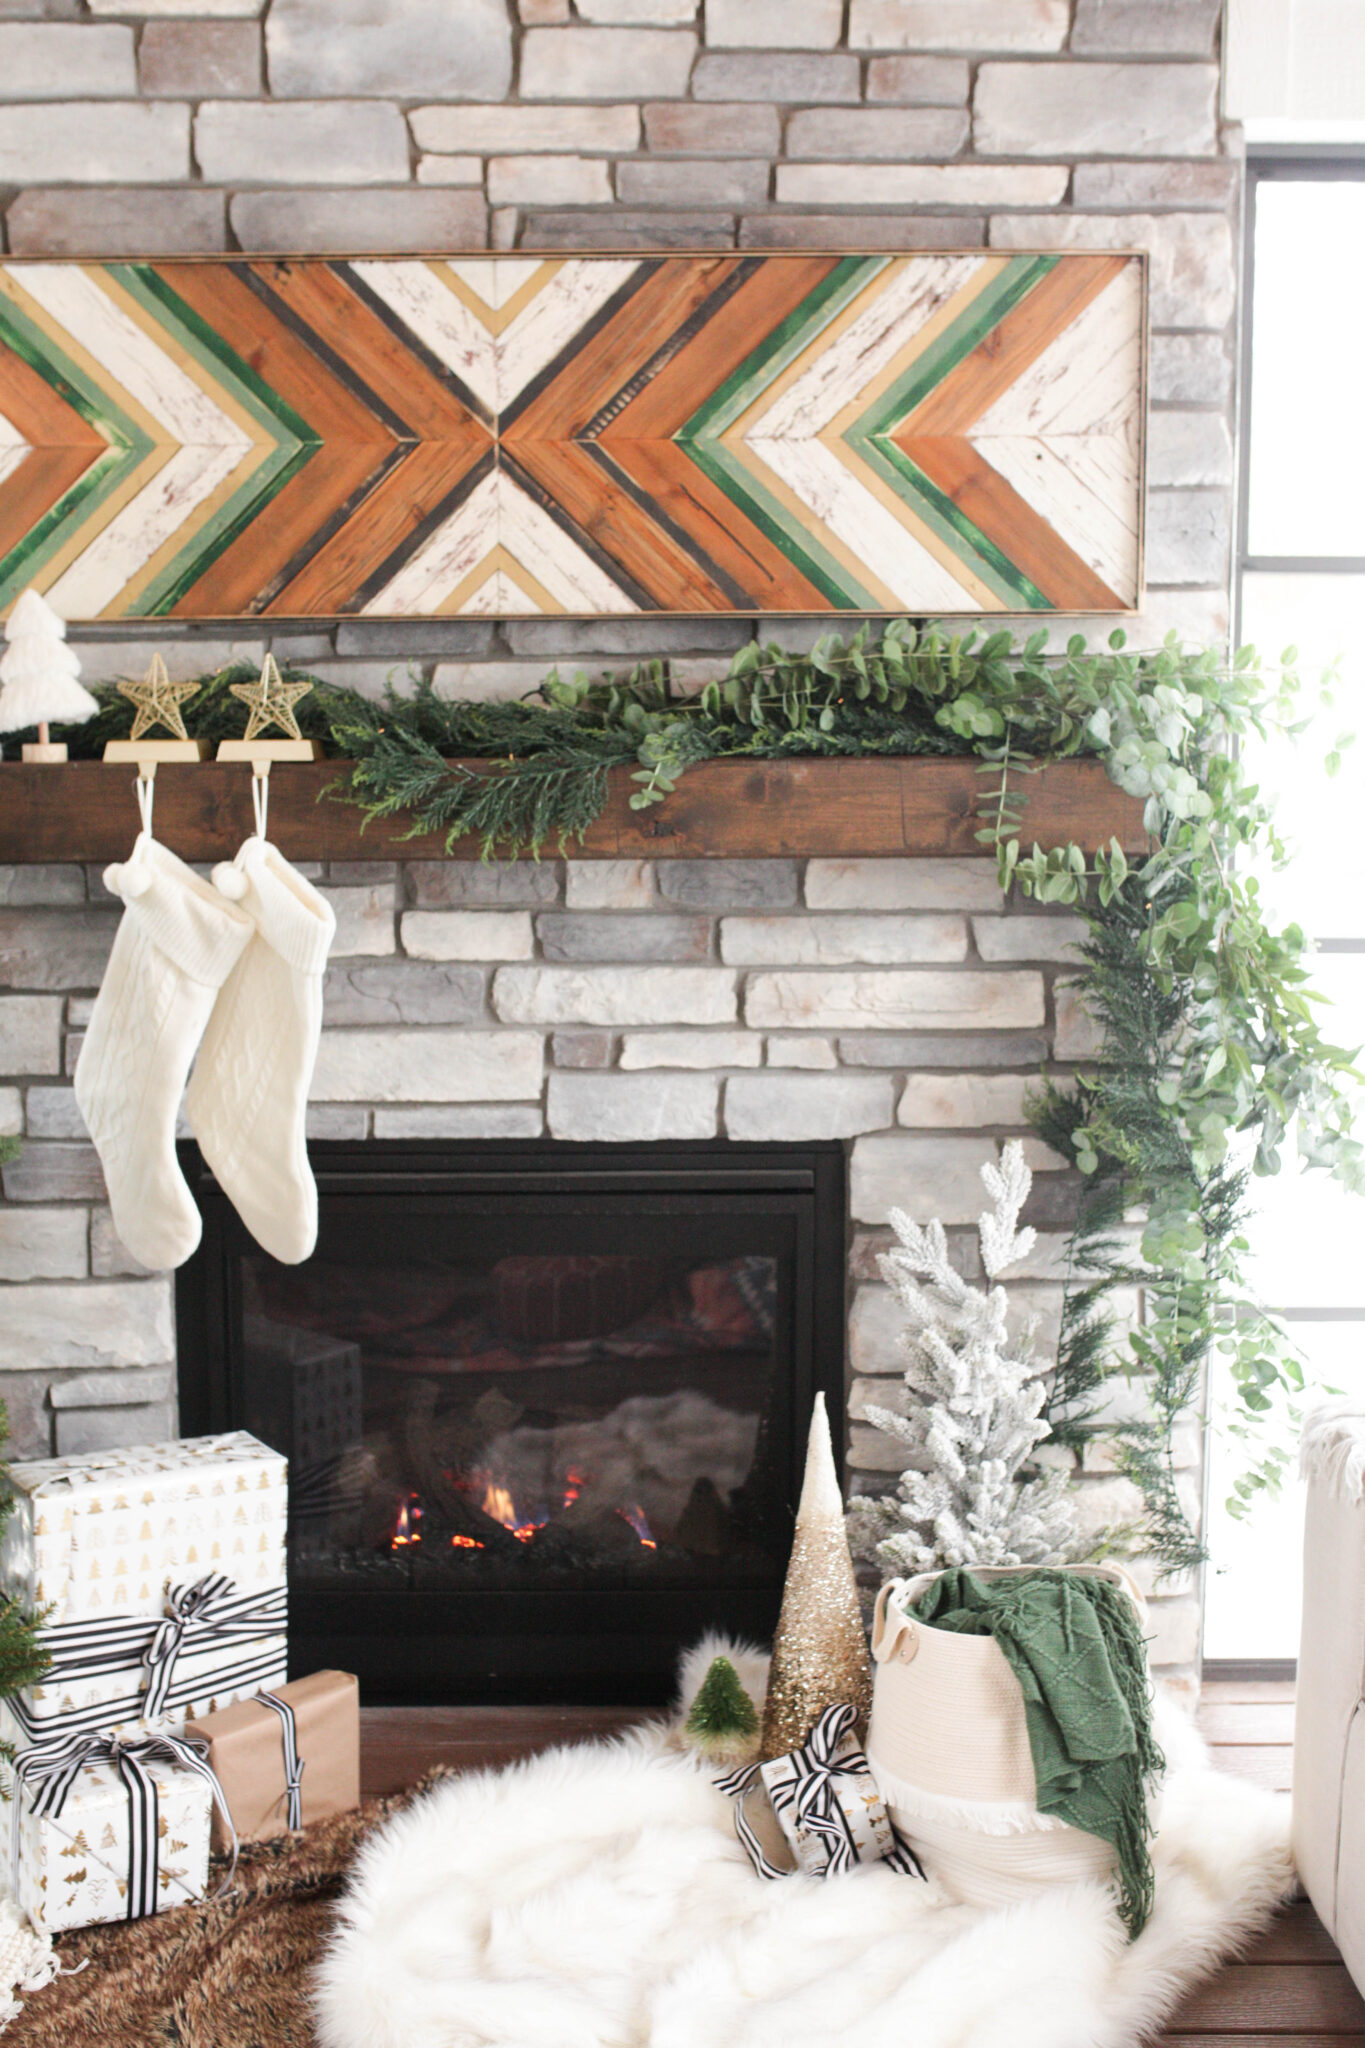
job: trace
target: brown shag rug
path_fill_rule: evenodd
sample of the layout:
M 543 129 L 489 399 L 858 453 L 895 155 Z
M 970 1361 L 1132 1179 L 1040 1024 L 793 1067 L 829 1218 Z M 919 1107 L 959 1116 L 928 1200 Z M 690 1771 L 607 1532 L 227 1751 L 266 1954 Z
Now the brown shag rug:
M 290 1836 L 243 1848 L 231 1894 L 220 1903 L 183 1907 L 165 1916 L 75 1931 L 55 1942 L 64 1969 L 89 1959 L 89 1966 L 24 1997 L 24 2011 L 3 2035 L 3 2048 L 75 2048 L 87 2042 L 105 2048 L 312 2048 L 311 1977 L 355 1848 L 369 1830 L 416 1795 L 406 1791 Z M 437 1770 L 423 1784 L 447 1774 Z

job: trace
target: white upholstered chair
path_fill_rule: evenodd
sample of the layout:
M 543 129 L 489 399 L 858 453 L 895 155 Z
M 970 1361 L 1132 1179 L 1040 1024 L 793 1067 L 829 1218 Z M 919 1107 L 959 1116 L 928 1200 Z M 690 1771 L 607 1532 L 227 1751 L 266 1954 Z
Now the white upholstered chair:
M 1293 1848 L 1300 1877 L 1323 1924 L 1334 1939 L 1356 1984 L 1365 1990 L 1365 1403 L 1352 1397 L 1328 1403 L 1311 1415 L 1304 1429 L 1302 1467 L 1308 1489 L 1304 1562 L 1304 1598 L 1297 1690 L 1293 1780 Z

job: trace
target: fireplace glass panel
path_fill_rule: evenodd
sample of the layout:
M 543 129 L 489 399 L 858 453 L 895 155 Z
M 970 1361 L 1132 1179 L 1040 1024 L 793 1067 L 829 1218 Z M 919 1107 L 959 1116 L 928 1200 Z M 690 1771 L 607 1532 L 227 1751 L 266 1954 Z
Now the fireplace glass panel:
M 370 1699 L 663 1698 L 681 1646 L 709 1626 L 760 1635 L 774 1623 L 790 1541 L 807 1418 L 818 1387 L 839 1413 L 843 1368 L 843 1155 L 836 1147 L 498 1145 L 324 1145 L 313 1148 L 320 1193 L 319 1245 L 309 1262 L 286 1268 L 260 1251 L 192 1151 L 184 1158 L 205 1218 L 204 1246 L 179 1276 L 181 1416 L 186 1431 L 243 1426 L 289 1456 L 291 1668 L 357 1668 Z
M 505 1249 L 506 1235 L 485 1230 L 486 1247 L 443 1243 L 431 1226 L 427 1254 L 322 1256 L 292 1270 L 260 1256 L 242 1260 L 246 1424 L 291 1456 L 290 1579 L 299 1592 L 760 1584 L 771 1572 L 782 1521 L 771 1452 L 782 1262 L 772 1250 L 719 1257 L 703 1246 L 662 1253 Z

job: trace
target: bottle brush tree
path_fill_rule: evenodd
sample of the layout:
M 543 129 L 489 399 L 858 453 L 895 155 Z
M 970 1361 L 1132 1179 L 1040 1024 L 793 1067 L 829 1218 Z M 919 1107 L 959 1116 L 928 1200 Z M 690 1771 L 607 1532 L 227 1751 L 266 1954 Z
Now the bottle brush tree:
M 747 1761 L 757 1748 L 759 1733 L 758 1713 L 730 1659 L 719 1655 L 712 1662 L 695 1697 L 684 1723 L 686 1741 L 713 1762 L 731 1764 Z
M 1075 1514 L 1064 1473 L 1034 1470 L 1035 1448 L 1051 1432 L 1043 1416 L 1051 1362 L 1035 1356 L 1032 1325 L 1013 1338 L 1008 1327 L 1008 1296 L 995 1281 L 1032 1249 L 1036 1234 L 1017 1225 L 1032 1179 L 1018 1140 L 1005 1146 L 1000 1166 L 985 1164 L 981 1175 L 994 1206 L 979 1220 L 979 1242 L 988 1288 L 970 1286 L 951 1265 L 945 1231 L 937 1219 L 922 1228 L 897 1209 L 889 1215 L 898 1243 L 878 1263 L 905 1315 L 905 1413 L 869 1404 L 866 1418 L 913 1454 L 893 1496 L 855 1498 L 850 1507 L 851 1534 L 858 1554 L 896 1572 L 910 1574 L 957 1565 L 1039 1565 L 1065 1562 L 1077 1548 Z

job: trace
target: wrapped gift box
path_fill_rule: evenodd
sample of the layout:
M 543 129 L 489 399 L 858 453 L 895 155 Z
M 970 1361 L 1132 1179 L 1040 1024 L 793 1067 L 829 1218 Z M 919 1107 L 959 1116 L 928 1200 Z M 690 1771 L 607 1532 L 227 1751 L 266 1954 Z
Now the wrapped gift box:
M 13 1464 L 8 1475 L 16 1506 L 0 1542 L 0 1579 L 8 1593 L 36 1606 L 50 1606 L 54 1625 L 103 1615 L 161 1617 L 166 1589 L 220 1571 L 244 1590 L 284 1584 L 287 1510 L 287 1460 L 246 1432 L 232 1432 L 157 1445 Z
M 14 1804 L 4 1817 L 3 1832 L 8 1848 L 10 1886 L 18 1904 L 39 1931 L 52 1932 L 141 1916 L 202 1898 L 207 1888 L 213 1789 L 208 1777 L 167 1754 L 155 1755 L 157 1744 L 130 1744 L 137 1768 L 122 1771 L 111 1761 L 86 1762 L 77 1770 L 55 1813 L 34 1810 L 44 1788 L 32 1783 L 16 1786 L 12 1767 L 3 1766 L 4 1791 Z
M 245 1431 L 160 1445 L 14 1465 L 9 1472 L 16 1504 L 0 1545 L 0 1582 L 11 1596 L 52 1611 L 41 1637 L 53 1660 L 44 1680 L 5 1703 L 17 1726 L 5 1735 L 26 1744 L 62 1734 L 132 1727 L 148 1717 L 170 1726 L 282 1681 L 285 1676 L 287 1463 Z M 158 1644 L 163 1655 L 162 1696 L 151 1701 L 146 1654 Z M 168 1607 L 180 1613 L 167 1638 Z
M 262 1839 L 354 1809 L 359 1803 L 359 1699 L 357 1678 L 344 1672 L 322 1671 L 272 1690 L 293 1717 L 292 1731 L 278 1710 L 261 1700 L 243 1700 L 187 1725 L 186 1737 L 208 1743 L 208 1760 L 218 1779 L 239 1841 Z M 213 1848 L 226 1848 L 229 1839 L 220 1815 L 214 1815 Z M 291 1816 L 290 1777 L 297 1788 Z

